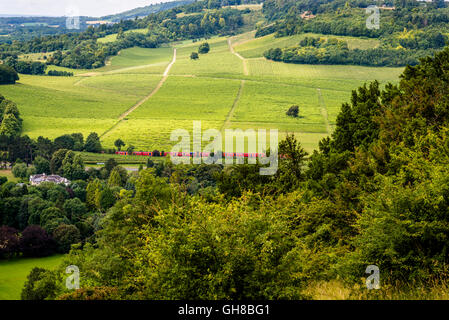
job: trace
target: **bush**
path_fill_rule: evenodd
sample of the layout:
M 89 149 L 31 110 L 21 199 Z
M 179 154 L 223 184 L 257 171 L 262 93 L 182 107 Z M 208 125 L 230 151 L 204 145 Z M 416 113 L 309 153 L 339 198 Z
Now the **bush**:
M 20 248 L 19 243 L 19 235 L 18 230 L 7 226 L 2 226 L 0 229 L 0 259 L 9 258 L 13 257 L 17 253 L 18 253 Z
M 92 133 L 87 137 L 86 142 L 84 147 L 85 151 L 95 153 L 100 153 L 102 150 L 100 139 L 97 133 Z
M 149 263 L 141 271 L 142 276 L 147 279 L 148 298 L 153 299 L 286 299 L 302 299 L 301 288 L 303 284 L 301 272 L 302 265 L 300 252 L 295 244 L 295 237 L 285 222 L 276 211 L 253 210 L 248 200 L 227 205 L 207 204 L 193 201 L 181 211 L 173 208 L 165 210 L 157 216 L 157 227 L 141 228 L 142 241 L 147 244 L 140 252 L 136 253 L 136 260 L 151 255 Z M 166 288 L 162 291 L 156 288 Z
M 43 257 L 48 256 L 54 253 L 55 249 L 55 244 L 53 239 L 48 235 L 46 231 L 39 226 L 29 226 L 22 232 L 22 236 L 20 239 L 20 248 L 23 253 L 25 257 Z
M 50 166 L 50 162 L 46 159 L 42 157 L 38 156 L 39 157 L 36 157 L 33 163 L 37 174 L 41 174 L 46 173 L 44 174 L 49 174 L 51 173 Z
M 0 64 L 0 84 L 15 84 L 15 82 L 19 80 L 19 77 L 16 71 L 12 68 L 8 66 Z
M 41 268 L 33 268 L 28 276 L 21 294 L 21 300 L 52 300 L 56 298 L 59 290 L 60 290 L 59 285 L 62 281 L 61 277 L 55 272 Z
M 40 75 L 45 74 L 46 66 L 47 68 L 46 64 L 40 62 L 22 61 L 18 61 L 15 66 L 16 71 L 19 73 L 23 74 L 36 75 Z
M 48 76 L 57 76 L 68 77 L 72 77 L 74 74 L 71 72 L 61 71 L 51 70 L 48 72 Z
M 18 163 L 14 165 L 12 169 L 12 174 L 13 172 L 14 177 L 18 178 L 25 179 L 30 176 L 27 176 L 28 172 L 28 167 L 23 163 Z
M 199 56 L 197 52 L 192 52 L 190 58 L 191 60 L 195 60 L 199 59 Z
M 53 233 L 53 237 L 57 244 L 57 251 L 60 253 L 68 253 L 70 250 L 72 244 L 80 243 L 81 237 L 80 232 L 76 226 L 72 225 L 60 224 Z
M 208 43 L 207 42 L 202 44 L 199 47 L 198 53 L 203 54 L 205 54 L 209 53 L 210 49 L 210 47 Z
M 286 114 L 288 115 L 286 116 L 290 116 L 296 118 L 297 118 L 299 114 L 299 106 L 295 105 L 294 105 L 290 107 Z
M 105 287 L 95 287 L 91 288 L 82 288 L 72 293 L 63 295 L 57 300 L 73 301 L 74 300 L 88 301 L 92 300 L 96 301 L 100 300 L 118 300 L 119 298 L 118 292 L 117 288 Z

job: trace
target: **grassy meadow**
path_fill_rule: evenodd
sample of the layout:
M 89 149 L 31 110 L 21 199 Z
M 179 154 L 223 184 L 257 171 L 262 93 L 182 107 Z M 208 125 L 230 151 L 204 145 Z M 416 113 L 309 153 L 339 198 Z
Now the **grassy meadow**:
M 22 76 L 17 85 L 0 86 L 0 94 L 18 103 L 24 122 L 24 133 L 33 138 L 40 136 L 52 138 L 68 133 L 80 132 L 87 136 L 91 131 L 101 134 L 104 147 L 112 147 L 115 140 L 119 138 L 140 150 L 169 149 L 177 142 L 170 141 L 170 133 L 176 129 L 185 129 L 192 133 L 193 120 L 201 120 L 203 129 L 279 129 L 281 139 L 288 133 L 296 133 L 308 152 L 313 151 L 320 140 L 331 132 L 342 103 L 348 101 L 352 90 L 369 81 L 378 80 L 383 84 L 396 81 L 403 68 L 376 68 L 353 66 L 298 65 L 268 61 L 262 57 L 264 51 L 272 47 L 283 47 L 297 44 L 305 35 L 280 38 L 270 36 L 254 39 L 254 32 L 248 32 L 229 39 L 236 53 L 231 52 L 227 38 L 217 37 L 207 40 L 211 47 L 210 53 L 200 55 L 200 60 L 190 60 L 190 54 L 198 49 L 201 42 L 186 41 L 173 43 L 171 47 L 152 49 L 133 48 L 120 51 L 120 55 L 110 58 L 105 67 L 93 70 L 75 70 L 51 66 L 50 70 L 62 70 L 74 72 L 75 77 Z M 364 48 L 378 46 L 377 40 L 346 37 L 337 37 L 346 39 L 352 47 Z M 286 116 L 286 112 L 291 105 L 300 106 L 300 115 L 297 119 Z M 177 48 L 177 59 L 161 86 L 164 72 L 173 58 L 173 48 Z M 124 119 L 119 119 L 122 114 L 152 94 L 154 94 Z M 113 41 L 115 34 L 99 40 L 104 42 Z

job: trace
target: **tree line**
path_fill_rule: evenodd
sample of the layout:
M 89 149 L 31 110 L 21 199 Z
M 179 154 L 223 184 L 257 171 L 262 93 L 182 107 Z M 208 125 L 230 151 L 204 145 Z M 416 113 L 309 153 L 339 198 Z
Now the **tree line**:
M 265 58 L 275 61 L 279 61 L 287 63 L 308 64 L 325 64 L 347 65 L 345 64 L 382 67 L 380 66 L 396 67 L 408 65 L 417 65 L 420 59 L 425 57 L 437 50 L 433 49 L 407 50 L 403 48 L 399 49 L 384 48 L 364 49 L 354 49 L 350 50 L 346 41 L 335 39 L 337 38 L 312 38 L 306 37 L 298 46 L 285 48 L 274 48 L 267 50 L 264 54 Z

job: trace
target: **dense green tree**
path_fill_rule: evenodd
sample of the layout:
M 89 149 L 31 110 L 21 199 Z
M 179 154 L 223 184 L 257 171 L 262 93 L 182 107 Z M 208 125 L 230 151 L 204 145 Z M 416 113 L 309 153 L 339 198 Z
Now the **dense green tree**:
M 46 159 L 40 156 L 36 157 L 33 163 L 34 166 L 37 174 L 43 174 L 43 173 L 47 174 L 47 175 L 51 173 L 50 166 L 50 162 Z
M 22 125 L 20 120 L 16 118 L 13 114 L 5 114 L 2 120 L 0 127 L 0 135 L 3 135 L 9 137 L 13 137 L 19 135 L 21 131 Z
M 102 187 L 101 184 L 100 180 L 97 179 L 90 181 L 86 189 L 86 202 L 87 206 L 91 209 L 95 209 L 96 207 L 96 194 L 100 192 Z
M 8 66 L 4 65 L 0 65 L 0 85 L 5 84 L 15 84 L 19 79 L 19 77 L 16 71 L 12 68 Z
M 380 96 L 379 83 L 375 81 L 358 89 L 358 91 L 352 91 L 351 104 L 343 104 L 341 112 L 337 117 L 337 127 L 333 135 L 334 140 L 331 145 L 339 152 L 348 151 L 354 151 L 355 147 L 366 147 L 372 142 L 378 138 L 379 130 L 379 124 L 375 121 L 375 117 L 380 115 Z
M 47 231 L 48 234 L 52 234 L 55 229 L 61 224 L 65 223 L 68 224 L 70 223 L 66 216 L 62 210 L 56 207 L 51 207 L 42 211 L 40 218 L 40 226 Z
M 50 163 L 50 168 L 52 173 L 55 174 L 62 174 L 63 172 L 63 162 L 69 150 L 65 149 L 60 149 L 53 154 Z
M 26 257 L 43 257 L 51 255 L 54 251 L 55 247 L 54 240 L 49 236 L 45 230 L 38 226 L 28 226 L 22 233 L 20 240 L 20 245 L 22 253 Z
M 87 138 L 85 143 L 84 150 L 88 152 L 98 153 L 101 152 L 102 148 L 101 144 L 100 139 L 97 133 L 91 133 Z
M 0 229 L 0 259 L 11 258 L 15 256 L 19 252 L 20 248 L 19 243 L 19 233 L 16 229 L 6 226 L 2 226 Z
M 76 226 L 72 225 L 61 224 L 55 229 L 53 233 L 53 237 L 57 244 L 57 248 L 58 252 L 63 253 L 68 253 L 72 245 L 80 242 L 81 238 L 80 232 Z
M 67 152 L 62 163 L 62 172 L 64 176 L 68 179 L 72 180 L 76 180 L 81 179 L 85 177 L 85 167 L 81 155 L 77 154 L 76 154 L 72 151 L 68 151 L 70 152 Z
M 122 150 L 120 149 L 126 145 L 121 139 L 117 139 L 114 143 L 114 144 L 117 148 L 120 152 Z
M 27 179 L 28 178 L 27 174 L 28 172 L 28 168 L 25 163 L 18 163 L 14 165 L 12 169 L 12 172 L 15 177 L 23 179 Z
M 199 47 L 198 52 L 200 54 L 205 54 L 209 53 L 210 49 L 210 47 L 209 43 L 205 42 L 206 43 L 202 43 Z
M 61 276 L 57 272 L 48 270 L 41 268 L 33 268 L 28 276 L 21 293 L 21 300 L 54 300 L 57 296 L 60 291 L 62 291 L 60 287 L 60 283 L 62 282 Z
M 65 214 L 69 220 L 73 223 L 80 221 L 87 212 L 87 208 L 85 204 L 79 199 L 77 198 L 66 200 L 63 207 Z
M 50 161 L 54 152 L 56 151 L 55 147 L 51 140 L 41 136 L 37 138 L 36 146 L 36 150 L 35 152 L 36 156 L 39 156 L 44 158 Z
M 109 187 L 120 187 L 122 186 L 122 182 L 121 177 L 119 172 L 116 167 L 111 173 L 111 174 L 109 178 L 108 183 Z
M 56 149 L 63 149 L 72 150 L 74 149 L 75 141 L 75 140 L 71 135 L 67 134 L 54 139 L 54 145 Z
M 198 60 L 199 58 L 199 56 L 197 52 L 192 52 L 190 58 L 192 60 Z
M 288 115 L 286 116 L 290 116 L 296 118 L 297 118 L 299 114 L 299 106 L 295 105 L 294 105 L 290 107 L 286 114 Z
M 97 209 L 104 212 L 111 208 L 115 203 L 116 201 L 114 194 L 110 188 L 106 187 L 101 190 L 97 191 L 95 200 Z
M 113 158 L 111 158 L 107 160 L 105 164 L 105 169 L 107 170 L 108 174 L 109 175 L 110 175 L 114 168 L 118 166 L 118 165 L 117 161 Z
M 287 135 L 286 139 L 280 142 L 279 147 L 279 154 L 283 155 L 286 158 L 279 162 L 279 167 L 275 176 L 276 183 L 278 183 L 280 188 L 284 189 L 284 191 L 292 191 L 299 187 L 300 182 L 305 180 L 305 159 L 308 154 L 302 147 L 294 135 Z

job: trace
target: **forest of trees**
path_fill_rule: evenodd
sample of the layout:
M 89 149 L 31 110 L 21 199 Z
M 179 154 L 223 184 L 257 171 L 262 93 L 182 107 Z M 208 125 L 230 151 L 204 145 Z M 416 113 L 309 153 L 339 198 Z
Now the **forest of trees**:
M 444 2 L 436 1 L 432 3 L 425 3 L 414 0 L 376 3 L 390 6 L 395 5 L 395 10 L 381 10 L 380 29 L 371 29 L 366 27 L 366 21 L 368 17 L 362 9 L 373 3 L 362 1 L 343 2 L 339 0 L 312 1 L 308 0 L 282 2 L 269 0 L 264 3 L 264 13 L 268 19 L 276 19 L 275 23 L 257 31 L 256 37 L 274 33 L 276 37 L 290 36 L 295 34 L 310 33 L 345 36 L 378 38 L 380 42 L 379 47 L 368 49 L 357 49 L 349 50 L 346 46 L 340 47 L 333 43 L 318 40 L 313 43 L 303 44 L 288 48 L 273 48 L 265 53 L 265 58 L 290 63 L 321 64 L 348 64 L 372 66 L 397 66 L 416 65 L 420 59 L 432 54 L 441 49 L 447 44 L 448 38 L 446 34 L 449 30 L 447 26 L 449 19 L 449 9 Z M 304 12 L 308 8 L 317 15 L 314 19 L 300 19 L 300 13 Z
M 349 50 L 347 42 L 333 38 L 311 38 L 307 37 L 296 47 L 282 48 L 271 48 L 263 54 L 268 59 L 288 63 L 311 64 L 344 64 L 371 66 L 382 66 L 395 67 L 407 65 L 415 65 L 419 63 L 419 59 L 437 51 L 433 49 L 426 49 L 414 50 L 379 48 L 362 50 L 358 49 Z

